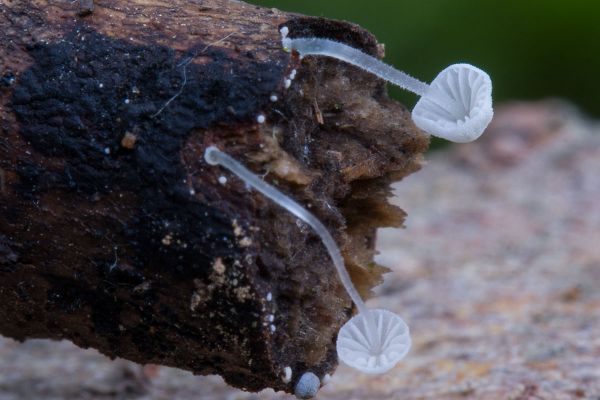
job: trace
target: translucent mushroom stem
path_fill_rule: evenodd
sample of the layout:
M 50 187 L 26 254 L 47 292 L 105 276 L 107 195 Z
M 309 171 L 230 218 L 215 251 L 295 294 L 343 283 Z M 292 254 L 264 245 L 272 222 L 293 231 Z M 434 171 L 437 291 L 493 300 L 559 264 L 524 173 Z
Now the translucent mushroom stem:
M 364 313 L 373 329 L 374 329 L 374 322 L 368 311 L 367 307 L 354 286 L 347 271 L 340 251 L 334 239 L 325 226 L 321 223 L 319 219 L 294 200 L 287 196 L 271 185 L 267 183 L 236 160 L 214 146 L 209 146 L 205 151 L 204 155 L 206 162 L 212 165 L 219 165 L 229 170 L 242 180 L 249 186 L 253 188 L 298 218 L 303 221 L 313 229 L 321 239 L 335 267 L 343 285 L 350 297 L 357 307 L 360 313 Z
M 328 39 L 318 38 L 283 38 L 283 48 L 289 51 L 294 50 L 298 52 L 302 58 L 307 55 L 320 55 L 335 58 L 358 67 L 406 90 L 408 90 L 420 96 L 425 95 L 429 88 L 428 84 L 417 79 L 359 50 L 345 44 Z
M 431 89 L 430 85 L 415 78 L 410 75 L 391 66 L 359 50 L 345 44 L 328 39 L 318 38 L 283 38 L 283 45 L 286 50 L 296 50 L 302 58 L 307 55 L 317 55 L 331 57 L 343 61 L 360 68 L 378 77 L 404 89 L 412 92 L 422 97 L 426 95 L 430 96 L 430 100 L 438 104 L 445 109 L 449 110 L 452 114 L 464 114 L 464 109 L 456 100 L 451 98 L 443 92 Z

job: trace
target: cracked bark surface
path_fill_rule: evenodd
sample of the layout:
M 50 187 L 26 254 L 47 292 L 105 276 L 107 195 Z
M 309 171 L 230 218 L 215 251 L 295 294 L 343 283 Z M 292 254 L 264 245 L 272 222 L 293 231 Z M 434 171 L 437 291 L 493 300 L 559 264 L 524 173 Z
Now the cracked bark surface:
M 177 367 L 198 374 L 219 374 L 232 386 L 254 391 L 269 387 L 290 392 L 303 371 L 309 370 L 321 377 L 336 368 L 335 339 L 340 326 L 352 315 L 352 307 L 319 239 L 306 227 L 223 170 L 204 164 L 202 155 L 206 146 L 215 144 L 303 204 L 324 221 L 340 245 L 354 281 L 365 296 L 386 271 L 373 262 L 376 228 L 401 225 L 405 213 L 387 203 L 390 183 L 418 169 L 429 139 L 414 127 L 407 108 L 388 99 L 383 83 L 358 70 L 333 60 L 309 58 L 302 61 L 280 49 L 279 27 L 288 25 L 291 35 L 314 35 L 343 41 L 381 58 L 383 52 L 372 35 L 353 24 L 278 12 L 235 1 L 137 1 L 53 2 L 41 1 L 3 1 L 0 7 L 0 334 L 19 340 L 31 338 L 67 339 L 82 347 L 93 347 L 108 356 Z M 281 380 L 287 365 L 294 371 L 291 383 Z M 285 80 L 295 68 L 298 76 L 286 90 Z M 265 115 L 266 123 L 258 124 L 258 115 Z

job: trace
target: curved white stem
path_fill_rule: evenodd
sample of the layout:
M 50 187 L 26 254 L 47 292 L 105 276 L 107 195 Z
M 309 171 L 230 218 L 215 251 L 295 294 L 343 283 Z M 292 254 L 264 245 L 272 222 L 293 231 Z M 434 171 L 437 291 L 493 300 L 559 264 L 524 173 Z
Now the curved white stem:
M 233 173 L 241 179 L 248 185 L 252 187 L 295 216 L 303 221 L 311 227 L 321 239 L 327 250 L 339 275 L 341 281 L 347 292 L 357 307 L 360 313 L 364 313 L 371 320 L 370 315 L 365 304 L 354 286 L 346 269 L 344 263 L 341 253 L 335 241 L 325 226 L 321 223 L 319 219 L 299 204 L 263 180 L 234 159 L 214 146 L 209 146 L 205 151 L 204 155 L 206 162 L 212 165 L 221 165 Z
M 334 58 L 346 62 L 362 69 L 388 82 L 421 96 L 429 95 L 429 99 L 454 114 L 459 114 L 464 113 L 463 107 L 457 103 L 455 99 L 438 90 L 432 90 L 430 85 L 415 78 L 359 50 L 345 44 L 328 39 L 318 38 L 284 38 L 283 43 L 285 48 L 297 50 L 301 57 L 308 55 L 320 55 Z
M 338 59 L 358 67 L 402 88 L 410 91 L 420 96 L 424 96 L 429 89 L 429 85 L 403 72 L 398 70 L 387 64 L 350 46 L 329 39 L 317 38 L 284 38 L 282 41 L 285 49 L 296 50 L 302 57 L 306 55 L 322 55 Z

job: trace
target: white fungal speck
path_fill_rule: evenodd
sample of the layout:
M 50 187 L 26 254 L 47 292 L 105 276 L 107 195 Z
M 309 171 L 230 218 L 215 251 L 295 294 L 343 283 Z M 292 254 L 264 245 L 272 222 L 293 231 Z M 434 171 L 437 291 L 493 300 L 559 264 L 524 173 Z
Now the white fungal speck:
M 109 147 L 105 147 L 103 151 L 106 155 L 109 155 L 110 153 L 111 152 Z
M 284 383 L 288 383 L 291 382 L 292 376 L 292 371 L 291 367 L 287 366 L 284 369 L 284 377 L 283 375 L 282 380 Z
M 286 38 L 289 33 L 289 28 L 285 26 L 281 28 L 280 31 L 282 38 Z
M 267 302 L 268 301 L 272 301 L 272 294 L 273 293 L 269 292 L 266 297 Z
M 290 87 L 292 82 L 291 81 L 290 79 L 285 79 L 284 84 L 284 85 L 286 89 Z
M 130 102 L 130 101 L 127 97 L 124 101 L 125 104 L 129 104 Z
M 97 86 L 101 89 L 105 86 L 103 85 L 105 84 L 101 83 Z
M 269 322 L 273 322 L 275 318 L 273 314 L 270 314 L 268 317 Z
M 190 195 L 194 196 L 196 193 L 194 189 L 190 189 L 189 192 Z
M 278 100 L 278 96 L 274 94 L 273 93 L 270 97 L 270 101 L 273 102 L 277 102 Z
M 266 118 L 263 114 L 259 114 L 261 115 L 258 115 L 256 119 L 259 124 L 263 124 L 266 120 Z
M 293 69 L 289 76 L 290 79 L 293 80 L 295 79 L 297 72 L 297 70 L 295 69 Z
M 271 332 L 273 333 L 277 330 L 276 329 L 275 325 L 271 324 L 270 327 Z
M 225 185 L 227 182 L 227 178 L 225 176 L 221 176 L 218 179 L 218 181 L 221 185 Z

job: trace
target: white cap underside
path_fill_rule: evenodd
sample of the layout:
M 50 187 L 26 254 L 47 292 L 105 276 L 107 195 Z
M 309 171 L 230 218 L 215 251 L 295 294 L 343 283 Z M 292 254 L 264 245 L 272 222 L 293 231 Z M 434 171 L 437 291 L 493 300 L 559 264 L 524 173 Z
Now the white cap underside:
M 434 80 L 431 84 L 428 93 L 419 100 L 413 110 L 412 117 L 417 126 L 432 135 L 456 142 L 465 143 L 477 139 L 483 132 L 490 122 L 493 116 L 492 101 L 492 85 L 491 80 L 487 73 L 469 64 L 455 64 L 444 69 Z
M 359 314 L 347 322 L 340 330 L 337 341 L 337 350 L 338 356 L 344 363 L 365 373 L 372 374 L 379 374 L 384 373 L 393 368 L 409 351 L 411 344 L 409 329 L 405 322 L 398 316 L 390 311 L 380 309 L 368 310 L 374 323 L 375 332 L 372 332 L 373 328 L 369 328 L 367 324 L 367 317 L 363 314 Z

